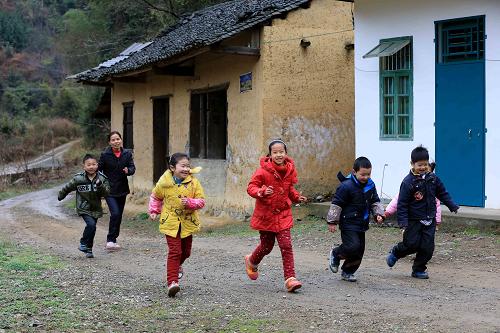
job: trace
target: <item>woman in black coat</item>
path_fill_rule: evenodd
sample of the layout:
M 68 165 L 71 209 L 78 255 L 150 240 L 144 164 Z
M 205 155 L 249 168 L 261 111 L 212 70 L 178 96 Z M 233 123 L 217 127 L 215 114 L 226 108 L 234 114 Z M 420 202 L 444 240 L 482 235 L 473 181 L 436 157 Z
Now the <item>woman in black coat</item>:
M 106 249 L 110 251 L 119 250 L 120 246 L 116 243 L 119 235 L 121 222 L 127 195 L 130 193 L 127 176 L 135 174 L 135 167 L 132 152 L 127 149 L 123 149 L 122 144 L 122 138 L 120 133 L 116 131 L 112 131 L 108 136 L 109 145 L 101 154 L 99 161 L 99 169 L 109 180 L 111 189 L 109 195 L 105 199 L 109 208 L 110 213 L 109 230 L 107 237 Z

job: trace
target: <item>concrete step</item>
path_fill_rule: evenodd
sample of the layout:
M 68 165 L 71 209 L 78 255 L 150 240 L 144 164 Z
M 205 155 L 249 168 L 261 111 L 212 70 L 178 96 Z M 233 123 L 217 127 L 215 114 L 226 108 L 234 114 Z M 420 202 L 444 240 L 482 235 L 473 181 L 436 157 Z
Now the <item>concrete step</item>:
M 454 232 L 467 231 L 472 233 L 477 232 L 500 234 L 500 210 L 474 207 L 461 206 L 457 215 L 449 212 L 446 206 L 442 206 L 442 222 L 439 230 L 447 232 Z M 314 216 L 320 218 L 325 218 L 329 209 L 330 202 L 323 202 L 321 203 L 310 203 L 294 207 L 294 216 L 298 218 L 302 218 L 306 216 Z M 385 226 L 397 226 L 396 219 L 393 216 L 384 223 Z

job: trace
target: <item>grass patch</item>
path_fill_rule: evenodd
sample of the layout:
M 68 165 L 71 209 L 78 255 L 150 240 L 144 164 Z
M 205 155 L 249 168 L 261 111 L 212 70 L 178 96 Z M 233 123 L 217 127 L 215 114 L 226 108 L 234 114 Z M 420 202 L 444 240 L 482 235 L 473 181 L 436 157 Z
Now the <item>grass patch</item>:
M 201 235 L 206 236 L 229 236 L 246 237 L 258 235 L 258 232 L 250 227 L 250 222 L 235 221 L 235 222 L 226 224 L 205 226 L 202 225 Z M 326 228 L 325 226 L 326 222 L 322 219 L 311 216 L 306 217 L 306 218 L 294 221 L 294 226 L 292 229 L 292 234 L 308 234 L 320 232 L 325 232 Z
M 29 188 L 25 188 L 17 187 L 15 188 L 8 188 L 5 190 L 0 191 L 0 201 L 8 199 L 22 194 L 27 193 L 31 191 Z
M 54 257 L 40 254 L 31 249 L 17 247 L 4 241 L 0 241 L 0 285 L 4 288 L 0 288 L 0 302 L 3 306 L 0 311 L 0 329 L 9 329 L 27 331 L 31 328 L 42 327 L 46 330 L 57 330 L 78 329 L 83 319 L 81 315 L 84 311 L 83 307 L 73 304 L 67 294 L 56 286 L 54 282 L 46 278 L 46 273 L 64 267 L 63 263 Z
M 249 222 L 236 221 L 232 223 L 218 225 L 202 226 L 200 234 L 203 236 L 241 236 L 239 237 L 256 236 L 256 231 L 251 228 Z
M 159 223 L 158 220 L 152 221 L 149 217 L 148 213 L 144 212 L 141 212 L 132 217 L 125 218 L 122 223 L 122 227 L 126 228 L 131 231 L 137 234 L 146 235 L 153 235 L 158 234 L 158 227 Z

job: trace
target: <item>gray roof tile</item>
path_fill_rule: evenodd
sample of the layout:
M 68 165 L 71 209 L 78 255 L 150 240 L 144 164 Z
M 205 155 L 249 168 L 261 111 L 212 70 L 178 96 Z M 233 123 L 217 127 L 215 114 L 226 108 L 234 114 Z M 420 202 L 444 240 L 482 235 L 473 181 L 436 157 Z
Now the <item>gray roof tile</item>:
M 98 83 L 104 81 L 111 75 L 137 70 L 162 60 L 169 59 L 191 50 L 211 45 L 233 36 L 240 32 L 262 23 L 274 17 L 298 8 L 311 0 L 233 0 L 206 8 L 180 18 L 176 24 L 167 28 L 149 43 L 135 43 L 120 53 L 120 55 L 103 63 L 96 67 L 68 77 L 68 79 L 75 79 L 80 82 Z

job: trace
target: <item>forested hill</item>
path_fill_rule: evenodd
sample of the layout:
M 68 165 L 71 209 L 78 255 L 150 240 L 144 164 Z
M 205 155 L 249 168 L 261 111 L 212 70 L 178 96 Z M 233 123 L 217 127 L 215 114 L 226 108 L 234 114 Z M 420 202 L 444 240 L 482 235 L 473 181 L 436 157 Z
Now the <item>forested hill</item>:
M 31 125 L 42 119 L 64 118 L 83 125 L 90 124 L 89 113 L 94 109 L 102 91 L 97 88 L 83 87 L 64 80 L 66 76 L 95 66 L 104 60 L 114 56 L 134 42 L 149 40 L 170 24 L 174 23 L 180 15 L 223 0 L 23 0 L 0 0 L 0 140 L 6 141 L 11 136 L 25 133 Z

